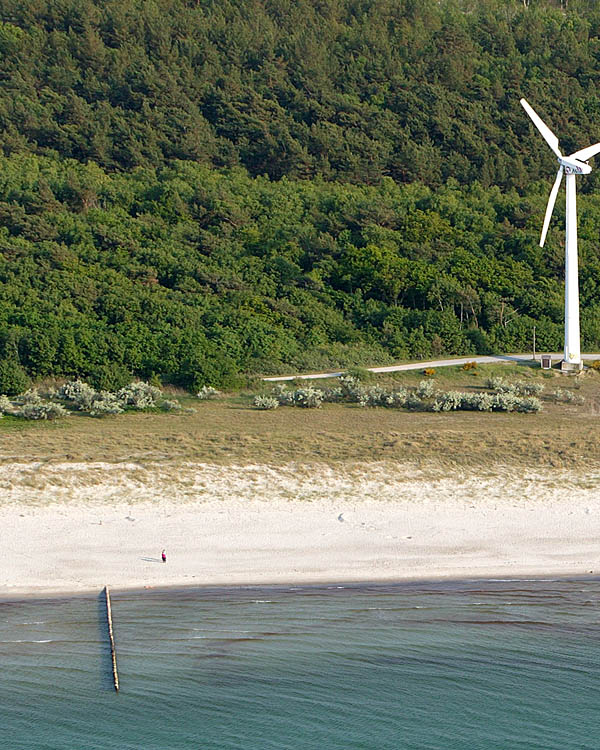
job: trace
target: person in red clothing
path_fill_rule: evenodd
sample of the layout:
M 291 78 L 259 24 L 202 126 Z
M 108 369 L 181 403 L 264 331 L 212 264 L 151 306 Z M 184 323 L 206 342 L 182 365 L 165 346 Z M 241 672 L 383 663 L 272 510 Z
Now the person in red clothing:
M 163 548 L 161 555 L 163 564 L 164 562 L 165 564 L 167 559 L 166 556 L 166 552 Z

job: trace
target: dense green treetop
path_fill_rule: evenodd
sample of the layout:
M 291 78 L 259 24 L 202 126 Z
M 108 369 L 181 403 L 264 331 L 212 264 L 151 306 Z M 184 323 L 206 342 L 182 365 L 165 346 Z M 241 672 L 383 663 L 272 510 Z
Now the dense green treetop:
M 401 183 L 418 180 L 434 187 L 451 177 L 463 183 L 522 187 L 545 171 L 551 160 L 517 104 L 524 94 L 547 116 L 572 150 L 600 137 L 599 55 L 600 7 L 596 0 L 453 0 L 63 0 L 0 0 L 0 136 L 5 153 L 28 151 L 94 161 L 110 169 L 161 165 L 173 159 L 194 160 L 217 167 L 242 165 L 252 174 L 308 178 L 316 176 L 373 185 L 386 175 Z
M 552 227 L 546 249 L 536 246 L 546 196 L 545 190 L 533 190 L 528 196 L 475 184 L 463 189 L 454 180 L 435 190 L 419 183 L 400 186 L 388 177 L 375 186 L 252 177 L 241 167 L 219 171 L 183 160 L 159 169 L 143 167 L 110 175 L 95 164 L 18 154 L 0 160 L 0 355 L 20 363 L 31 376 L 83 375 L 102 387 L 116 387 L 133 373 L 194 387 L 204 383 L 235 384 L 238 374 L 386 362 L 399 358 L 529 348 L 534 323 L 540 348 L 559 350 L 562 338 L 561 228 Z M 581 235 L 582 327 L 585 347 L 600 345 L 600 262 L 596 237 L 600 219 L 600 198 L 584 195 L 580 201 Z
M 558 350 L 562 346 L 564 201 L 559 200 L 545 249 L 536 246 L 555 160 L 517 102 L 524 94 L 557 132 L 566 153 L 600 140 L 600 6 L 591 0 L 260 0 L 242 3 L 231 0 L 0 0 L 0 384 L 49 375 L 84 376 L 100 387 L 114 388 L 135 374 L 190 386 L 238 383 L 240 374 L 387 362 L 399 358 L 528 349 L 535 324 L 539 348 Z M 583 347 L 600 348 L 600 170 L 579 181 Z

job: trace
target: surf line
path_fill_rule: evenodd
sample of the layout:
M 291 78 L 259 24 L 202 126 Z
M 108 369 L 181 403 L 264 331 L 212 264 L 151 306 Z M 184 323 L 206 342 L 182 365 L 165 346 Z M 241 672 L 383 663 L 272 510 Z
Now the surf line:
M 105 594 L 107 618 L 108 632 L 111 654 L 113 681 L 115 691 L 119 692 L 119 679 L 117 667 L 116 654 L 111 604 L 110 595 L 108 586 L 105 586 L 104 590 Z

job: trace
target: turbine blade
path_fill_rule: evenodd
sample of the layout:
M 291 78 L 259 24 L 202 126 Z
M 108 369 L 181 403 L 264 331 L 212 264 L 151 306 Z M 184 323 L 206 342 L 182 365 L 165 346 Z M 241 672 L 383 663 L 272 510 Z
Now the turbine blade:
M 558 139 L 541 119 L 524 98 L 519 101 L 541 134 L 558 158 L 563 158 L 558 145 Z
M 597 143 L 584 149 L 578 151 L 572 154 L 570 158 L 574 158 L 585 162 L 600 152 L 600 143 Z
M 563 169 L 561 165 L 558 171 L 555 181 L 550 194 L 545 215 L 544 222 L 539 245 L 543 248 L 545 241 L 550 221 L 553 211 L 557 195 L 561 182 L 563 174 Z

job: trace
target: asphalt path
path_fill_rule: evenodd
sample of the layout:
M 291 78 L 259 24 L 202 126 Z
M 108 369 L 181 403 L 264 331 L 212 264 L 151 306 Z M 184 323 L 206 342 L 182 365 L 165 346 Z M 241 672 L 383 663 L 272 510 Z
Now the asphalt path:
M 540 364 L 541 357 L 539 353 L 534 361 L 532 354 L 507 354 L 503 355 L 492 355 L 474 356 L 451 359 L 420 361 L 389 366 L 364 368 L 373 373 L 383 373 L 416 370 L 462 365 L 468 362 L 475 362 L 479 364 L 494 363 L 509 363 L 525 365 L 536 363 Z M 346 370 L 307 374 L 297 374 L 293 375 L 262 377 L 264 381 L 276 382 L 298 380 L 308 380 L 340 377 Z M 595 360 L 600 359 L 600 354 L 589 353 L 580 355 L 583 360 Z M 563 352 L 559 353 L 550 353 L 553 365 L 563 359 Z

